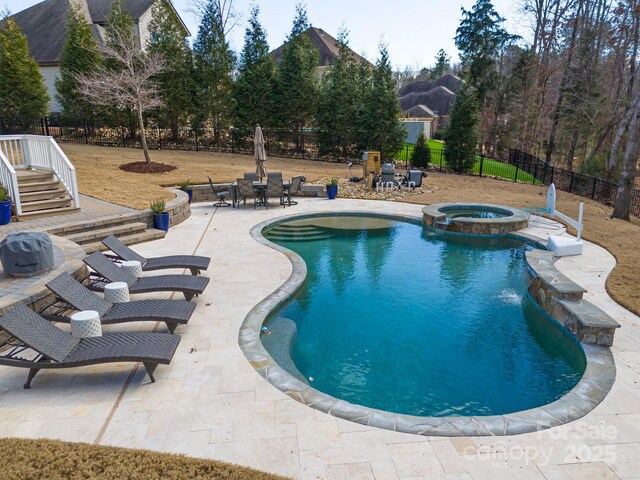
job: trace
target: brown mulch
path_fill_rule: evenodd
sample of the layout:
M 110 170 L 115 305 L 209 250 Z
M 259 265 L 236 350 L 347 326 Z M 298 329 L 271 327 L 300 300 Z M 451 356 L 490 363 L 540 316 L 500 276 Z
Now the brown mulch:
M 153 162 L 133 162 L 120 165 L 119 168 L 127 172 L 134 173 L 150 174 L 163 173 L 169 172 L 175 170 L 177 167 L 173 165 L 168 165 L 163 163 Z
M 3 460 L 1 478 L 9 480 L 37 479 L 58 480 L 76 479 L 95 480 L 99 479 L 110 480 L 132 479 L 149 480 L 153 479 L 172 480 L 194 479 L 221 480 L 285 480 L 283 477 L 240 466 L 218 461 L 190 458 L 178 455 L 148 451 L 47 440 L 9 439 L 0 439 L 0 456 Z

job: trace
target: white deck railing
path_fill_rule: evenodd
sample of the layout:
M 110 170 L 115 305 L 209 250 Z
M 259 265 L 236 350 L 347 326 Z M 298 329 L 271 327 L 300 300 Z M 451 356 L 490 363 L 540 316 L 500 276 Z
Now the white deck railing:
M 8 192 L 15 206 L 16 214 L 18 215 L 22 214 L 20 206 L 17 178 L 16 172 L 9 160 L 0 149 L 0 183 Z M 17 202 L 13 199 L 17 198 Z
M 0 136 L 0 152 L 4 153 L 4 157 L 2 169 L 2 181 L 6 188 L 15 188 L 15 192 L 11 193 L 17 214 L 21 215 L 16 169 L 28 169 L 32 168 L 49 171 L 54 173 L 71 198 L 75 207 L 79 207 L 79 195 L 75 168 L 53 138 L 49 136 L 25 135 L 11 135 L 7 136 Z M 11 176 L 13 187 L 6 186 L 4 181 L 9 181 L 9 177 L 5 180 L 5 171 L 9 174 L 11 173 L 7 167 L 12 167 L 13 171 Z

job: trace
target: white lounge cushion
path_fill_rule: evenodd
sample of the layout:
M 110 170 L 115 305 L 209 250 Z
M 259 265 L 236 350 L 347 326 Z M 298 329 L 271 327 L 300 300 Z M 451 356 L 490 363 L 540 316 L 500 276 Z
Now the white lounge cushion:
M 568 236 L 553 236 L 549 235 L 547 243 L 549 248 L 554 254 L 554 255 L 559 257 L 563 256 L 578 255 L 582 254 L 583 248 L 583 242 L 574 237 Z

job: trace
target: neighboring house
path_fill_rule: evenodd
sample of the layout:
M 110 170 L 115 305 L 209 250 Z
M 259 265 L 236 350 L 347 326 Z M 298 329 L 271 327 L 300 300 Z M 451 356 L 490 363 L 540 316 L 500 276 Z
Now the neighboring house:
M 330 68 L 335 64 L 335 60 L 339 54 L 339 45 L 338 40 L 321 29 L 314 27 L 310 27 L 307 31 L 313 44 L 319 52 L 318 74 L 321 76 Z M 278 63 L 282 57 L 283 52 L 288 42 L 285 43 L 273 51 L 272 54 Z M 361 63 L 363 62 L 373 68 L 373 65 L 363 57 L 351 49 L 350 52 L 356 62 Z
M 36 61 L 44 78 L 51 99 L 50 112 L 60 112 L 60 107 L 56 99 L 55 79 L 59 75 L 61 58 L 66 36 L 66 21 L 69 5 L 73 3 L 78 4 L 84 13 L 88 23 L 92 25 L 93 34 L 98 44 L 103 45 L 106 39 L 105 26 L 111 7 L 111 0 L 46 0 L 11 16 L 27 38 L 31 55 Z M 139 43 L 142 49 L 150 38 L 149 25 L 152 15 L 152 7 L 157 0 L 123 0 L 122 6 L 133 18 L 135 23 L 134 27 Z M 188 29 L 174 8 L 175 14 L 183 27 L 185 36 L 190 36 Z
M 428 128 L 430 138 L 437 129 L 448 127 L 450 109 L 455 99 L 455 93 L 461 86 L 463 81 L 451 73 L 446 73 L 437 79 L 410 83 L 399 90 L 400 103 L 403 114 L 403 121 L 410 122 L 420 122 L 425 123 L 425 134 Z

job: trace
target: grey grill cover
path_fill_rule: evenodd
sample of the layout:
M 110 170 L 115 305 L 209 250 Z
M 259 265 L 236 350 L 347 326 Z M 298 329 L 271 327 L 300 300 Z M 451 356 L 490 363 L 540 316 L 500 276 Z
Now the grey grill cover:
M 0 243 L 0 258 L 4 270 L 8 275 L 17 276 L 28 276 L 41 274 L 53 268 L 54 264 L 53 245 L 51 239 L 47 234 L 38 232 L 10 234 Z

